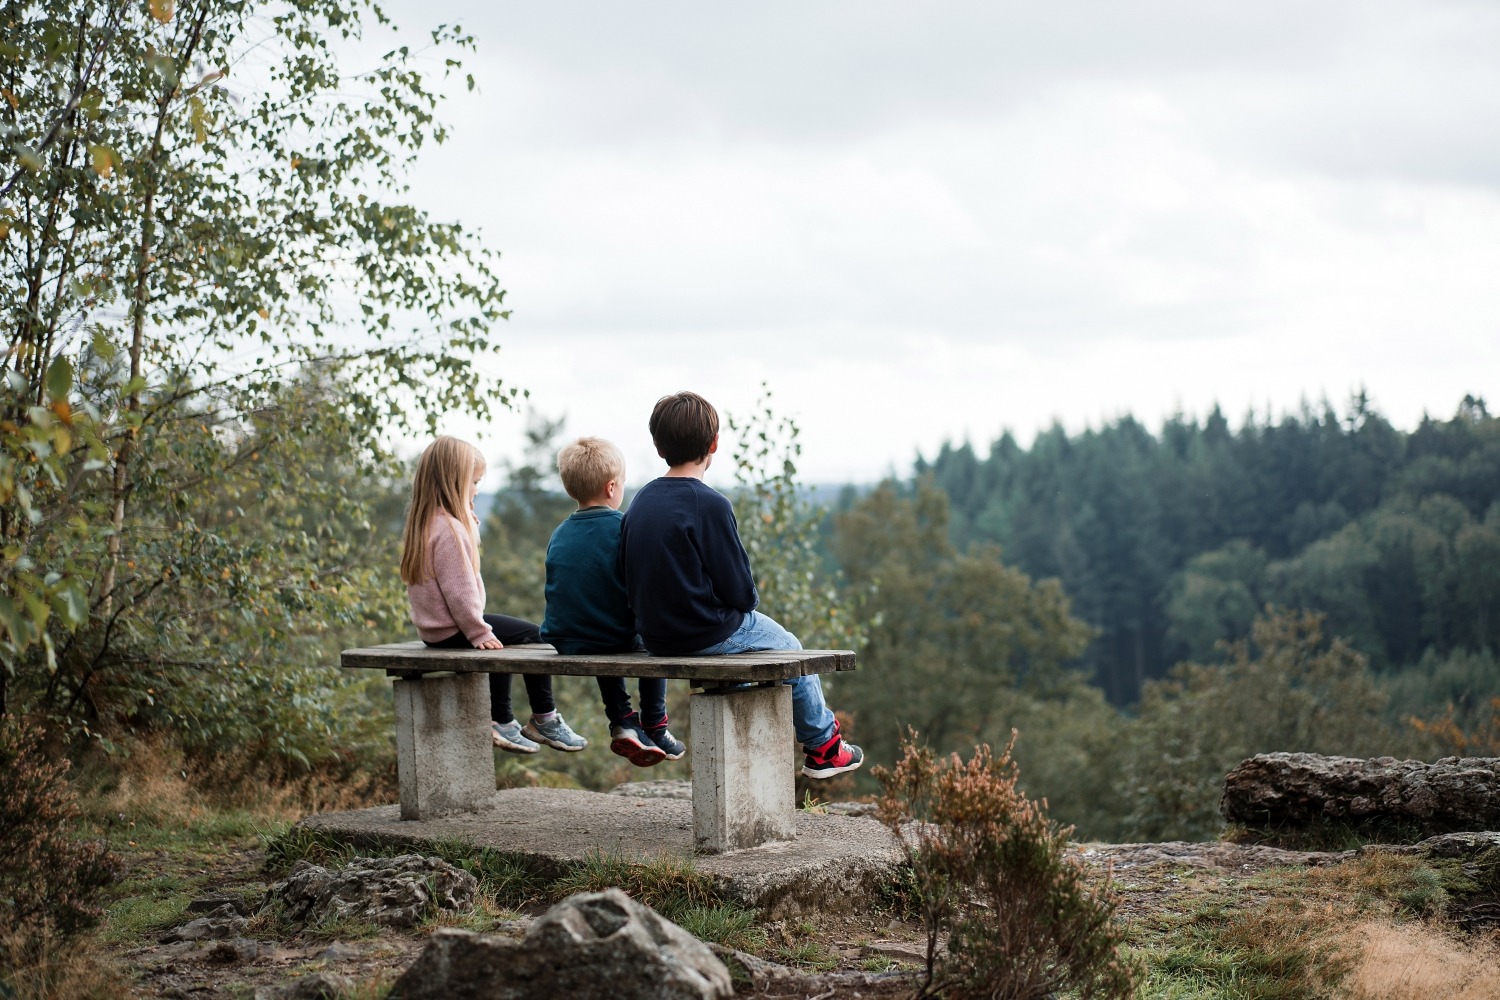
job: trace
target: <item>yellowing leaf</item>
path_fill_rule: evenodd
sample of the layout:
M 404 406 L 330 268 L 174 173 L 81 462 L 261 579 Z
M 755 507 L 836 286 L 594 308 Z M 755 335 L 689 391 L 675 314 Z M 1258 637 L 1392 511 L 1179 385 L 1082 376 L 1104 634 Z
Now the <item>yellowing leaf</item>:
M 106 178 L 110 177 L 114 166 L 116 157 L 114 151 L 108 146 L 100 144 L 94 144 L 89 147 L 92 168 L 99 175 Z
M 52 433 L 53 447 L 58 454 L 65 455 L 71 449 L 72 441 L 71 431 L 65 426 L 60 425 L 53 428 Z
M 269 312 L 266 307 L 262 307 L 257 310 L 257 314 L 263 319 L 269 319 Z
M 148 0 L 150 12 L 159 23 L 166 24 L 171 20 L 175 12 L 175 0 Z
M 190 99 L 190 117 L 194 132 L 196 145 L 202 145 L 206 142 L 207 134 L 206 121 L 207 117 L 203 101 L 199 97 L 195 96 Z
M 5 88 L 0 88 L 0 97 L 2 97 L 14 108 L 19 108 L 19 101 L 9 89 Z

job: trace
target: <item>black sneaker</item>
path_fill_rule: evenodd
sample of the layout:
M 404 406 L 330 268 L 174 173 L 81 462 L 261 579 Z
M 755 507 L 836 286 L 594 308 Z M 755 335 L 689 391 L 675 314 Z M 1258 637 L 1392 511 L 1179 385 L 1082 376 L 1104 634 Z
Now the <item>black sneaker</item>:
M 863 764 L 863 753 L 860 747 L 844 741 L 836 729 L 831 739 L 822 746 L 814 749 L 804 748 L 805 755 L 802 773 L 809 778 L 818 779 L 830 778 L 836 775 L 858 769 Z
M 610 733 L 611 739 L 610 748 L 612 752 L 627 759 L 637 767 L 649 767 L 668 759 L 666 752 L 656 745 L 643 729 L 633 721 L 634 715 L 626 720 L 611 726 Z
M 662 750 L 667 760 L 679 760 L 687 751 L 687 747 L 670 733 L 665 724 L 657 728 L 648 729 L 647 734 L 655 745 Z

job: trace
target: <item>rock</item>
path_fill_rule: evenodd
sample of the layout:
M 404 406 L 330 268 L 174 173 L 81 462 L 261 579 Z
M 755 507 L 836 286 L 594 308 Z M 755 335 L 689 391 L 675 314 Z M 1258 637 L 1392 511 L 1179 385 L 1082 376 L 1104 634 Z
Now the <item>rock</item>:
M 1457 861 L 1464 878 L 1462 882 L 1448 885 L 1449 898 L 1444 915 L 1449 921 L 1471 932 L 1500 926 L 1500 831 L 1454 833 L 1435 836 L 1410 846 L 1372 845 L 1361 849 L 1361 854 L 1380 853 L 1411 855 L 1448 862 Z
M 1490 851 L 1500 849 L 1500 832 L 1487 831 L 1485 832 L 1461 832 L 1440 835 L 1428 838 L 1415 845 L 1416 850 L 1428 857 L 1473 859 Z
M 246 926 L 246 919 L 238 915 L 232 906 L 225 904 L 211 912 L 208 916 L 197 918 L 169 931 L 160 939 L 163 944 L 221 939 L 229 938 L 238 935 Z
M 927 961 L 927 947 L 925 941 L 888 940 L 868 942 L 861 949 L 860 954 L 865 957 L 881 957 L 910 964 L 925 966 Z
M 732 970 L 737 965 L 743 978 L 748 979 L 755 990 L 760 993 L 770 992 L 773 985 L 778 987 L 775 992 L 782 993 L 781 986 L 806 978 L 803 973 L 789 967 L 763 959 L 745 952 L 714 943 L 708 943 L 709 948 Z M 736 972 L 731 971 L 732 978 Z
M 1376 830 L 1408 828 L 1426 834 L 1500 829 L 1500 758 L 1445 758 L 1433 764 L 1387 757 L 1363 759 L 1300 753 L 1260 754 L 1236 766 L 1227 776 L 1219 808 L 1227 820 L 1256 828 L 1300 828 L 1330 821 Z
M 435 857 L 404 855 L 392 858 L 355 858 L 338 871 L 299 861 L 286 880 L 273 885 L 267 899 L 280 902 L 288 919 L 300 923 L 319 924 L 345 919 L 355 919 L 397 928 L 410 928 L 440 910 L 455 913 L 472 912 L 478 883 L 474 876 Z
M 1220 842 L 1191 842 L 1173 841 L 1160 843 L 1109 844 L 1081 845 L 1069 850 L 1070 855 L 1085 864 L 1095 868 L 1109 867 L 1118 872 L 1155 865 L 1228 870 L 1243 874 L 1262 871 L 1274 867 L 1321 867 L 1340 863 L 1355 857 L 1355 851 L 1329 852 L 1288 850 L 1269 846 Z
M 317 956 L 324 962 L 347 962 L 355 960 L 363 956 L 364 950 L 360 946 L 346 942 L 334 941 Z
M 257 988 L 254 994 L 254 1000 L 335 1000 L 353 988 L 354 981 L 342 975 L 321 972 L 311 974 L 289 983 Z
M 252 961 L 265 950 L 261 943 L 252 939 L 241 937 L 234 937 L 217 941 L 206 947 L 199 957 L 203 961 L 225 964 L 236 964 Z
M 576 894 L 546 911 L 520 941 L 453 929 L 438 930 L 418 958 L 393 985 L 389 1000 L 556 1000 L 714 1000 L 734 994 L 729 970 L 704 943 L 615 888 L 604 892 Z
M 194 899 L 186 906 L 186 912 L 190 914 L 211 914 L 227 906 L 233 914 L 245 917 L 249 916 L 251 911 L 241 896 L 227 893 L 212 893 Z

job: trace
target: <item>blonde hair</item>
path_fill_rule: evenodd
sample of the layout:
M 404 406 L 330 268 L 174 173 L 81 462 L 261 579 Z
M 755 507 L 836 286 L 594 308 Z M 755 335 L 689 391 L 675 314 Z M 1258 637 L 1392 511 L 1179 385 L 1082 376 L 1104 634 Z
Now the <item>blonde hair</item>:
M 600 498 L 611 480 L 620 480 L 624 477 L 625 465 L 623 454 L 613 443 L 599 437 L 583 437 L 565 446 L 557 456 L 557 468 L 566 493 L 579 503 Z
M 477 520 L 472 510 L 475 477 L 483 474 L 486 464 L 479 450 L 467 442 L 448 436 L 440 436 L 424 450 L 417 463 L 402 536 L 401 580 L 408 585 L 422 582 L 429 577 L 428 531 L 432 518 L 445 512 L 466 527 L 477 560 Z

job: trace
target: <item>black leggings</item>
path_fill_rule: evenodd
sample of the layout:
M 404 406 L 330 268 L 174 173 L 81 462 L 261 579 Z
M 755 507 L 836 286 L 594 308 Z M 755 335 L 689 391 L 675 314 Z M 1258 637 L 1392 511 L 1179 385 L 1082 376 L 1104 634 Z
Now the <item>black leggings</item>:
M 514 645 L 538 643 L 542 642 L 537 624 L 521 619 L 504 615 L 486 614 L 482 616 L 502 645 Z M 511 705 L 511 673 L 489 673 L 492 720 L 504 724 L 514 721 Z M 531 711 L 535 716 L 555 711 L 551 677 L 547 675 L 523 674 Z M 427 646 L 435 648 L 475 648 L 461 630 L 439 642 L 426 642 Z

